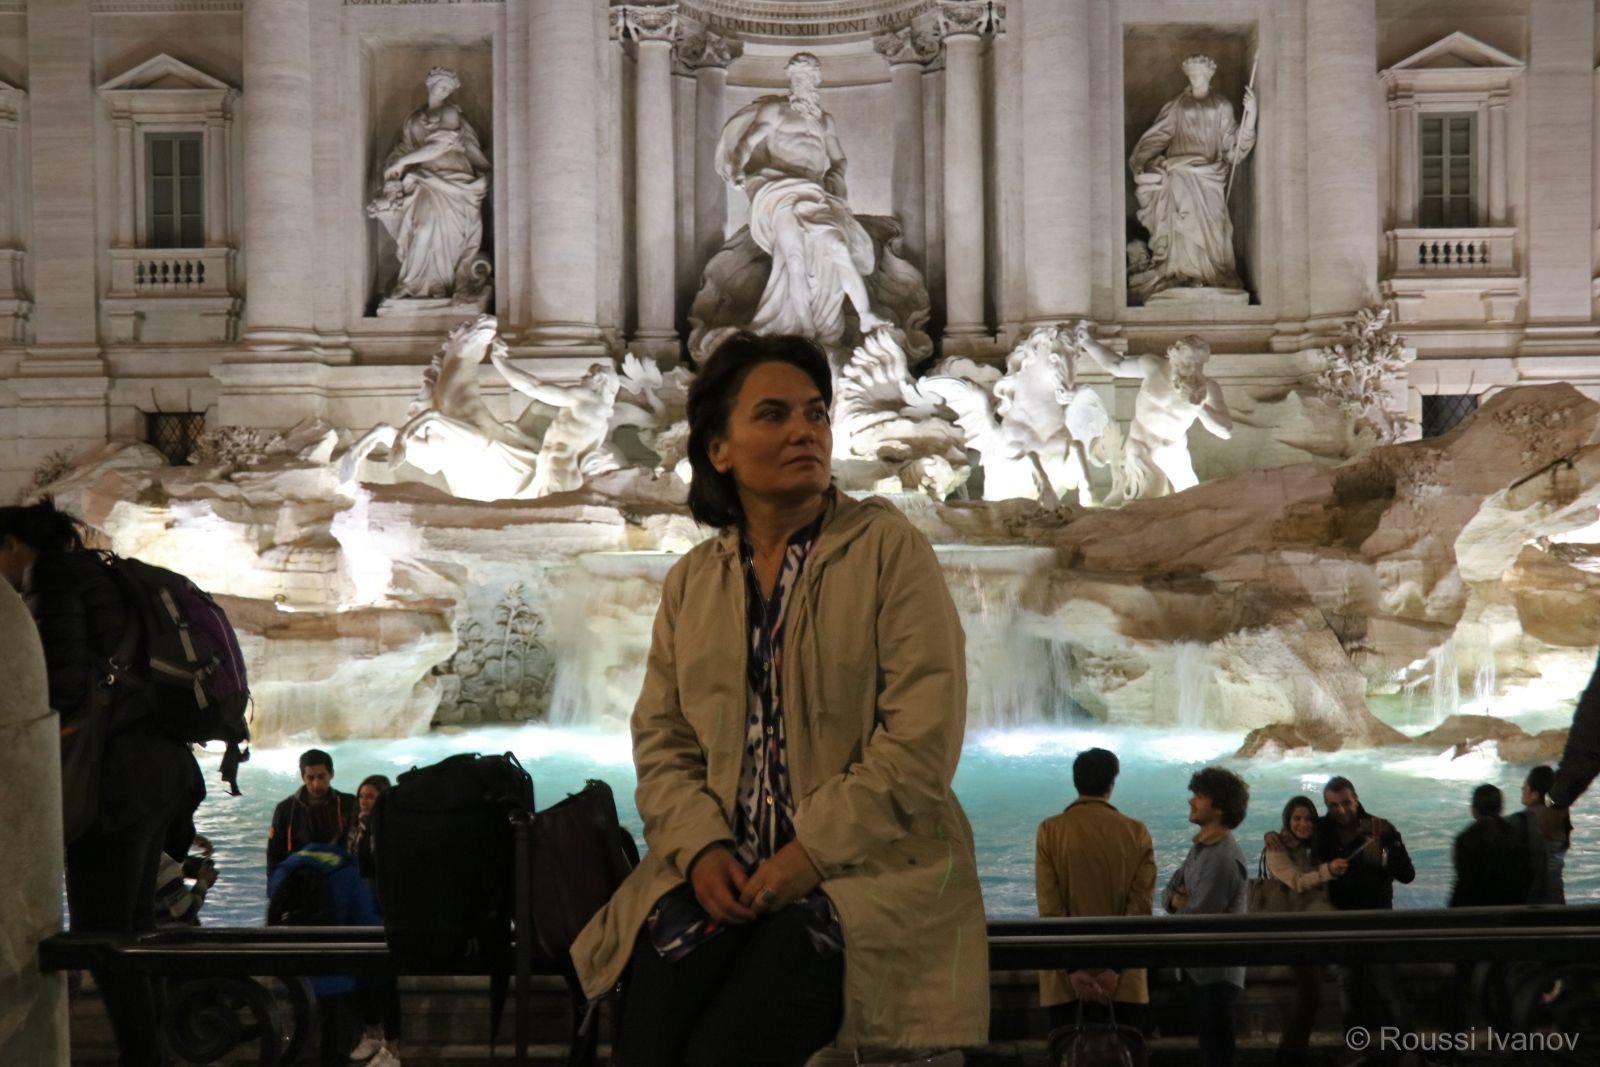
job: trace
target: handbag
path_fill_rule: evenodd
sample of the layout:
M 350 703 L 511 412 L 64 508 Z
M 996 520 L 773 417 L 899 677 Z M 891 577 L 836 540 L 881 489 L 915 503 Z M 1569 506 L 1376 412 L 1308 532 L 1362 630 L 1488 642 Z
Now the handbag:
M 1264 848 L 1258 863 L 1258 876 L 1248 880 L 1248 894 L 1247 911 L 1251 913 L 1272 912 L 1292 912 L 1304 909 L 1297 905 L 1297 894 L 1287 885 L 1268 871 L 1265 859 L 1266 852 Z
M 1135 1027 L 1116 1024 L 1114 1005 L 1108 1001 L 1109 1022 L 1103 1023 L 1085 1023 L 1083 1017 L 1083 1003 L 1080 999 L 1076 1024 L 1051 1031 L 1047 1040 L 1047 1063 L 1052 1067 L 1146 1067 L 1148 1054 L 1143 1034 Z
M 530 980 L 534 950 L 557 964 L 572 997 L 573 1029 L 568 1064 L 587 1067 L 597 1061 L 598 1029 L 589 1025 L 596 1004 L 587 1001 L 570 956 L 570 948 L 580 932 L 606 903 L 640 859 L 633 839 L 620 828 L 612 791 L 604 781 L 587 780 L 584 789 L 541 812 L 512 814 L 516 852 L 515 961 L 517 979 L 515 1063 L 526 1065 L 532 1025 Z
M 530 817 L 528 828 L 528 877 L 530 920 L 541 954 L 554 959 L 564 958 L 580 932 L 608 900 L 638 862 L 631 838 L 620 829 L 612 789 L 604 782 L 589 779 L 581 791 Z

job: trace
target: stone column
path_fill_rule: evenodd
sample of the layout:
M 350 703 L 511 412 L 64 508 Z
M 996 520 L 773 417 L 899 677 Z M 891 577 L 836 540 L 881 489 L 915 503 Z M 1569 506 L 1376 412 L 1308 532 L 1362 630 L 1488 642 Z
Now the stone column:
M 114 163 L 115 167 L 116 209 L 113 232 L 113 248 L 133 248 L 137 246 L 136 229 L 136 199 L 138 194 L 137 159 L 134 124 L 131 115 L 119 114 L 114 117 L 115 141 Z
M 224 247 L 228 244 L 227 195 L 227 177 L 230 173 L 227 157 L 228 142 L 227 131 L 228 118 L 224 111 L 218 110 L 208 115 L 204 137 L 206 185 L 205 221 L 206 225 L 205 243 L 207 247 Z
M 243 345 L 247 352 L 297 361 L 312 354 L 319 343 L 314 326 L 317 242 L 312 139 L 313 122 L 310 0 L 246 0 L 243 19 L 244 239 L 246 300 Z
M 1592 318 L 1593 226 L 1594 61 L 1594 5 L 1550 0 L 1530 0 L 1529 55 L 1526 70 L 1528 141 L 1526 230 L 1528 278 L 1528 316 L 1530 324 L 1587 322 Z
M 99 239 L 96 232 L 95 160 L 93 136 L 95 104 L 90 0 L 54 0 L 28 5 L 26 45 L 31 105 L 31 173 L 33 224 L 30 257 L 33 275 L 35 341 L 21 369 L 23 375 L 93 377 L 103 373 L 98 338 Z M 91 385 L 77 403 L 93 407 L 104 393 Z
M 1091 311 L 1093 260 L 1093 210 L 1094 154 L 1091 148 L 1091 33 L 1088 0 L 1023 0 L 1022 59 L 1023 128 L 1022 167 L 1026 321 L 1030 324 L 1087 316 Z
M 1307 9 L 1307 230 L 1309 234 L 1310 315 L 1315 319 L 1341 319 L 1376 301 L 1378 251 L 1380 243 L 1377 156 L 1373 149 L 1380 139 L 1379 84 L 1376 77 L 1377 25 L 1375 0 L 1315 0 Z
M 601 9 L 589 3 L 544 0 L 528 5 L 528 184 L 526 193 L 530 223 L 530 327 L 525 337 L 529 346 L 567 348 L 582 345 L 597 351 L 602 337 L 597 322 L 597 112 Z
M 7 682 L 0 690 L 0 802 L 8 816 L 0 822 L 0 854 L 8 858 L 0 867 L 0 900 L 5 902 L 6 951 L 0 953 L 0 988 L 5 990 L 5 1015 L 0 1031 L 0 1063 L 38 1065 L 66 1064 L 69 1056 L 64 975 L 40 973 L 36 948 L 41 940 L 61 930 L 61 884 L 63 872 L 59 721 L 48 705 L 45 662 L 36 627 L 21 599 L 7 582 L 0 581 L 0 631 L 8 636 L 0 646 L 0 670 Z
M 946 311 L 945 337 L 960 346 L 988 335 L 985 317 L 986 246 L 983 153 L 983 119 L 984 97 L 981 54 L 984 35 L 993 29 L 997 9 L 985 0 L 940 0 L 938 11 L 945 44 L 944 135 L 944 204 Z
M 1510 97 L 1509 90 L 1492 93 L 1488 103 L 1487 145 L 1488 159 L 1488 203 L 1487 226 L 1500 227 L 1506 225 L 1508 193 L 1507 158 L 1510 150 L 1508 139 L 1508 108 Z
M 18 157 L 15 146 L 18 138 L 21 92 L 0 81 L 0 251 L 12 248 L 19 230 L 18 207 L 16 188 L 19 178 L 16 172 Z M 12 289 L 9 266 L 0 270 L 0 294 L 9 293 Z
M 743 43 L 680 19 L 680 36 L 677 48 L 678 61 L 694 73 L 695 81 L 694 229 L 693 233 L 694 267 L 697 273 L 724 243 L 727 217 L 727 184 L 716 172 L 715 164 L 718 136 L 725 120 L 725 93 L 728 65 L 743 53 Z
M 874 37 L 874 48 L 889 62 L 894 99 L 893 154 L 891 165 L 891 208 L 903 227 L 903 247 L 909 259 L 920 269 L 925 269 L 927 241 L 925 186 L 926 182 L 926 158 L 923 133 L 924 109 L 923 76 L 926 63 L 938 52 L 938 37 L 934 25 L 907 26 Z
M 1390 104 L 1394 138 L 1394 173 L 1395 220 L 1396 228 L 1412 228 L 1417 225 L 1419 192 L 1418 187 L 1418 113 L 1414 98 L 1408 94 L 1391 100 Z
M 679 340 L 675 324 L 676 248 L 676 207 L 672 96 L 672 49 L 677 30 L 677 6 L 625 6 L 611 8 L 612 38 L 633 41 L 636 47 L 634 126 L 634 233 L 637 320 L 631 343 L 636 352 L 676 361 Z

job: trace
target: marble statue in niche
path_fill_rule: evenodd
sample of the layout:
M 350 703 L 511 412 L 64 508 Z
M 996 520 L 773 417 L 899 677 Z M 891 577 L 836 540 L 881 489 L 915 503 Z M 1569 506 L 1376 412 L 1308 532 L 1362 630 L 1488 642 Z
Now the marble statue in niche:
M 1256 139 L 1257 103 L 1253 87 L 1245 88 L 1241 118 L 1236 121 L 1232 103 L 1210 89 L 1217 63 L 1206 55 L 1192 55 L 1181 64 L 1190 86 L 1163 106 L 1154 124 L 1140 137 L 1130 157 L 1138 219 L 1148 233 L 1148 258 L 1130 256 L 1128 285 L 1130 305 L 1185 298 L 1247 303 L 1235 257 L 1229 199 L 1235 170 L 1253 148 Z
M 789 93 L 763 96 L 735 113 L 723 127 L 716 156 L 718 174 L 750 199 L 750 221 L 710 259 L 691 313 L 691 351 L 698 359 L 710 353 L 728 334 L 743 328 L 762 334 L 797 333 L 830 348 L 839 367 L 873 329 L 888 327 L 903 333 L 908 351 L 920 357 L 931 354 L 932 342 L 922 330 L 930 304 L 922 273 L 898 255 L 902 226 L 892 217 L 854 215 L 848 205 L 844 153 L 832 118 L 820 100 L 821 62 L 809 53 L 798 53 L 788 62 Z
M 1121 356 L 1094 338 L 1092 325 L 1086 320 L 1078 323 L 1073 334 L 1077 349 L 1114 377 L 1142 379 L 1123 453 L 1120 476 L 1120 498 L 1107 503 L 1169 495 L 1198 485 L 1187 442 L 1188 429 L 1197 421 L 1212 434 L 1226 440 L 1232 436 L 1233 423 L 1220 386 L 1205 374 L 1205 364 L 1211 355 L 1208 342 L 1192 334 L 1173 343 L 1165 355 Z
M 378 311 L 380 315 L 444 309 L 453 306 L 484 308 L 489 300 L 491 263 L 480 253 L 483 236 L 483 203 L 489 187 L 491 165 L 470 122 L 448 98 L 461 86 L 456 73 L 437 66 L 426 75 L 428 103 L 408 116 L 385 162 L 380 193 L 367 205 L 367 214 L 380 222 L 395 241 L 400 275 Z

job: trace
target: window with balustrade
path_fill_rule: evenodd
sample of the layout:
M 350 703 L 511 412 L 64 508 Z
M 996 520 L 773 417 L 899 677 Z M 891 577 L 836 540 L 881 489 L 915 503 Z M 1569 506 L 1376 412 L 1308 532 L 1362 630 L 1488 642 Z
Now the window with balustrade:
M 108 284 L 102 303 L 110 343 L 211 342 L 231 340 L 236 333 L 240 299 L 235 286 L 234 267 L 239 229 L 237 204 L 231 192 L 237 163 L 233 121 L 237 90 L 174 56 L 160 53 L 102 83 L 99 89 L 111 119 L 113 169 Z

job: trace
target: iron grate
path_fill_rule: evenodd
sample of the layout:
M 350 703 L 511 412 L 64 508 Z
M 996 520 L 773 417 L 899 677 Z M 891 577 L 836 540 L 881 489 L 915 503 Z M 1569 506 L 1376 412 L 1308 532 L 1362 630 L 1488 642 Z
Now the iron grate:
M 1455 428 L 1477 410 L 1479 398 L 1477 394 L 1437 394 L 1422 396 L 1422 438 L 1439 437 Z
M 157 412 L 146 414 L 146 441 L 163 454 L 172 465 L 187 465 L 197 443 L 205 428 L 204 412 Z

